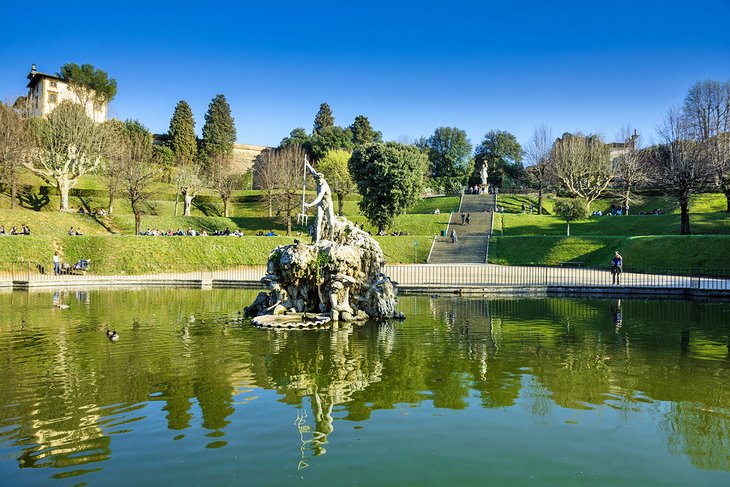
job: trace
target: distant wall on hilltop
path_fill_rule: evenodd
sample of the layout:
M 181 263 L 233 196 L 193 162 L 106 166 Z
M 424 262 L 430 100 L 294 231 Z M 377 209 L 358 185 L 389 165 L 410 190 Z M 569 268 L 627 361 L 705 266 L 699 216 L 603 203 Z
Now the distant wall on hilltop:
M 254 159 L 263 151 L 270 147 L 264 146 L 260 146 L 248 144 L 234 144 L 233 156 L 237 171 L 241 174 L 245 174 L 248 170 L 252 168 Z M 166 136 L 162 134 L 153 134 L 153 143 L 157 145 L 164 145 L 166 141 Z
M 253 165 L 254 159 L 264 150 L 269 147 L 244 144 L 234 144 L 234 160 L 239 171 L 242 174 L 246 173 Z

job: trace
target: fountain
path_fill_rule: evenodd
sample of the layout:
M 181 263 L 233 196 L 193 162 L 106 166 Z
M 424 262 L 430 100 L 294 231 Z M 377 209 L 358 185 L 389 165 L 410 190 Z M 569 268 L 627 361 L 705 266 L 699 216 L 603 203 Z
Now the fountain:
M 305 161 L 305 166 L 312 174 L 317 184 L 317 197 L 310 203 L 303 203 L 304 208 L 316 207 L 317 211 L 312 244 L 305 244 L 297 240 L 292 244 L 277 247 L 269 255 L 266 275 L 260 280 L 267 285 L 269 292 L 260 292 L 253 303 L 244 310 L 245 316 L 251 317 L 255 326 L 282 328 L 307 328 L 320 327 L 335 322 L 351 322 L 372 319 L 404 319 L 403 314 L 396 311 L 397 284 L 389 279 L 383 272 L 385 262 L 384 255 L 377 241 L 344 217 L 335 216 L 330 188 L 322 173 L 318 172 Z

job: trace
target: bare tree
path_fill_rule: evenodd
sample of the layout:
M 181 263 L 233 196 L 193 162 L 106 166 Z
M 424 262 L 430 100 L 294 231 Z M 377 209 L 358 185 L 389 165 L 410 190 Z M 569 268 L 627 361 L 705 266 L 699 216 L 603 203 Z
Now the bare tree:
M 651 172 L 652 182 L 658 187 L 677 198 L 681 208 L 681 218 L 680 235 L 690 235 L 689 201 L 693 193 L 705 189 L 712 182 L 713 176 L 709 169 L 706 159 L 702 156 L 702 147 L 700 143 L 692 138 L 692 130 L 686 117 L 676 110 L 670 110 L 658 131 L 662 143 L 653 149 Z
M 691 88 L 684 101 L 683 114 L 687 121 L 687 125 L 692 138 L 700 142 L 703 150 L 703 155 L 715 178 L 715 183 L 726 196 L 726 212 L 730 213 L 730 82 L 720 82 L 712 80 L 707 80 L 696 84 Z
M 609 147 L 596 135 L 585 136 L 581 134 L 574 135 L 566 133 L 553 144 L 548 166 L 552 179 L 564 186 L 571 195 L 584 199 L 589 209 L 590 204 L 605 193 L 614 176 Z
M 229 217 L 229 202 L 234 190 L 242 186 L 242 181 L 241 175 L 236 173 L 232 156 L 221 154 L 217 154 L 210 157 L 208 163 L 208 177 L 211 184 L 218 192 L 222 200 L 224 208 L 224 216 Z
M 177 180 L 180 191 L 183 197 L 183 216 L 191 216 L 191 211 L 192 201 L 200 192 L 205 186 L 201 168 L 197 163 L 193 163 L 180 167 Z
M 278 183 L 277 179 L 278 173 L 277 165 L 276 161 L 277 157 L 277 149 L 266 149 L 257 156 L 254 162 L 253 169 L 253 186 L 264 191 L 266 195 L 268 203 L 268 215 L 270 218 L 273 214 L 273 206 L 274 196 Z
M 300 205 L 303 176 L 304 159 L 306 154 L 301 146 L 297 145 L 291 145 L 277 150 L 278 167 L 277 202 L 279 207 L 284 213 L 286 217 L 287 231 L 287 235 L 291 235 L 292 223 L 292 212 Z
M 534 130 L 532 137 L 525 148 L 525 158 L 529 165 L 526 170 L 530 183 L 534 185 L 538 191 L 538 197 L 537 208 L 538 214 L 543 215 L 543 209 L 542 205 L 543 193 L 548 181 L 548 167 L 550 154 L 553 142 L 552 131 L 546 124 L 542 124 Z
M 135 234 L 139 235 L 141 227 L 142 204 L 148 196 L 146 189 L 154 179 L 157 173 L 157 168 L 152 162 L 153 157 L 152 136 L 140 123 L 128 120 L 125 124 L 125 135 L 122 141 L 123 155 L 118 166 L 118 176 L 121 184 L 130 202 L 135 219 Z
M 639 147 L 639 137 L 635 130 L 628 124 L 621 129 L 618 140 L 622 140 L 624 145 L 620 155 L 613 160 L 613 166 L 616 177 L 621 185 L 621 192 L 620 190 L 622 204 L 627 214 L 631 205 L 637 200 L 634 192 L 637 187 L 643 184 L 647 181 L 647 177 L 644 159 Z
M 76 185 L 80 176 L 93 171 L 100 165 L 107 152 L 113 136 L 112 132 L 106 124 L 96 125 L 87 115 L 85 110 L 81 105 L 68 101 L 64 101 L 44 119 L 34 119 L 36 147 L 25 166 L 48 183 L 55 184 L 61 196 L 60 211 L 67 211 L 69 190 Z
M 0 184 L 10 186 L 11 198 L 11 209 L 15 209 L 17 194 L 17 169 L 28 157 L 31 147 L 31 135 L 27 118 L 23 116 L 22 111 L 0 102 Z

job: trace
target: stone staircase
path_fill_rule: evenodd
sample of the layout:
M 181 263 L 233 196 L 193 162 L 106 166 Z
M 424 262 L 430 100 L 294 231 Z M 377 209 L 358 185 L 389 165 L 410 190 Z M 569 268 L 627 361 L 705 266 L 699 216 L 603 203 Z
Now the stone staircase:
M 485 263 L 487 259 L 488 243 L 488 237 L 491 233 L 492 214 L 489 210 L 493 210 L 495 206 L 495 195 L 487 194 L 483 195 L 463 195 L 460 210 L 452 215 L 446 237 L 437 237 L 432 248 L 428 263 L 439 264 L 470 263 Z M 470 225 L 461 224 L 461 213 L 470 214 Z M 451 242 L 450 234 L 452 230 L 456 230 L 457 238 L 456 244 Z

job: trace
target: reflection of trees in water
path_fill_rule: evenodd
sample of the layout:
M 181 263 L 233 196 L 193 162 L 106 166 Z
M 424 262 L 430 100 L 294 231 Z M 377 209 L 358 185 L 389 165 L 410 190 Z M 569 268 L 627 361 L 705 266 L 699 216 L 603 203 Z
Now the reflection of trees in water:
M 364 422 L 376 410 L 431 401 L 436 408 L 462 409 L 474 404 L 489 408 L 514 406 L 520 399 L 535 416 L 548 415 L 553 408 L 613 407 L 627 414 L 638 409 L 660 416 L 673 452 L 687 454 L 699 467 L 728 469 L 727 423 L 730 393 L 719 385 L 730 369 L 730 340 L 726 326 L 727 306 L 669 302 L 621 301 L 622 327 L 615 327 L 615 302 L 566 299 L 492 300 L 447 296 L 435 298 L 404 296 L 400 304 L 410 312 L 407 322 L 389 325 L 346 326 L 329 331 L 294 332 L 266 331 L 209 320 L 241 308 L 241 293 L 157 290 L 131 293 L 90 293 L 66 311 L 51 310 L 49 295 L 15 294 L 0 297 L 0 313 L 4 314 L 2 353 L 12 353 L 14 367 L 4 367 L 3 402 L 15 406 L 0 409 L 0 427 L 21 423 L 17 432 L 1 433 L 25 448 L 18 462 L 23 466 L 82 464 L 111 456 L 111 432 L 134 428 L 134 421 L 145 417 L 144 410 L 127 407 L 162 401 L 169 429 L 182 431 L 195 427 L 194 405 L 200 406 L 200 426 L 218 438 L 224 434 L 239 395 L 254 387 L 276 389 L 283 402 L 311 412 L 296 425 L 306 455 L 322 454 L 338 418 Z M 108 321 L 123 337 L 112 345 L 104 337 L 103 324 Z M 647 409 L 646 403 L 654 400 L 671 402 L 674 408 Z M 111 404 L 121 405 L 107 410 L 99 406 Z

